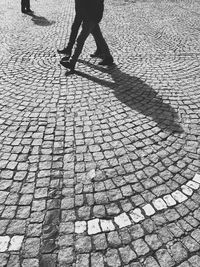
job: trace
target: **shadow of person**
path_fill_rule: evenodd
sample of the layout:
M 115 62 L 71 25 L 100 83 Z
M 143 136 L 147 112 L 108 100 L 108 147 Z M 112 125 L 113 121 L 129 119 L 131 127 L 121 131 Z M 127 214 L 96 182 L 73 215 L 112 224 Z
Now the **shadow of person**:
M 34 23 L 35 24 L 41 26 L 52 26 L 50 25 L 55 24 L 55 21 L 50 21 L 46 19 L 46 18 L 42 16 L 38 16 L 33 13 L 29 13 L 27 14 L 33 18 L 31 19 Z
M 174 109 L 170 104 L 164 102 L 162 98 L 153 88 L 148 85 L 143 81 L 137 77 L 130 75 L 121 71 L 116 65 L 106 68 L 92 64 L 89 62 L 82 60 L 78 61 L 84 64 L 99 71 L 109 74 L 114 82 L 106 81 L 104 80 L 79 71 L 75 71 L 75 74 L 88 79 L 103 86 L 106 86 L 113 90 L 114 93 L 118 100 L 123 103 L 130 108 L 142 114 L 146 117 L 151 117 L 157 124 L 162 130 L 167 131 L 180 133 L 184 132 L 181 126 L 178 122 L 179 117 L 177 113 Z M 67 71 L 66 76 L 71 73 Z

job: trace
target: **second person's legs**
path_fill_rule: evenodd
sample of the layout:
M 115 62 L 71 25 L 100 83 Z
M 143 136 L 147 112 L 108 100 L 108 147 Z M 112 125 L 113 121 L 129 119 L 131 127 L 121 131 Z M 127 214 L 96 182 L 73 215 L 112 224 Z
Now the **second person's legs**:
M 92 33 L 93 36 L 97 45 L 97 46 L 101 52 L 103 56 L 103 61 L 98 64 L 104 65 L 108 65 L 113 63 L 113 58 L 111 54 L 108 46 L 104 38 L 100 29 L 99 24 L 96 24 L 94 28 L 91 33 Z
M 92 32 L 96 25 L 96 22 L 88 20 L 83 20 L 82 27 L 82 29 L 77 39 L 76 46 L 74 52 L 70 61 L 68 62 L 63 58 L 60 63 L 67 68 L 74 70 L 76 63 L 77 62 L 79 57 L 81 53 L 86 40 L 90 33 Z
M 82 29 L 77 39 L 76 46 L 74 53 L 72 57 L 71 62 L 76 63 L 81 53 L 86 40 L 91 32 L 92 32 L 96 25 L 97 24 L 93 21 L 88 20 L 84 20 L 82 25 Z

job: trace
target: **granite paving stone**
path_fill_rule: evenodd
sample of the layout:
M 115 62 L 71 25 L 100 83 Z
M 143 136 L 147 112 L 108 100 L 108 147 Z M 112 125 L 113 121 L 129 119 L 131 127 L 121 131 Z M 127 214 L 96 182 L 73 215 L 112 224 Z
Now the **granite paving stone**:
M 130 247 L 131 246 L 127 246 L 123 247 L 119 249 L 122 259 L 123 263 L 127 264 L 131 261 L 137 258 L 136 254 L 135 253 Z
M 190 257 L 188 261 L 191 262 L 189 263 L 193 265 L 191 266 L 197 267 L 199 265 L 199 261 L 200 259 L 199 255 L 195 255 L 191 257 Z
M 137 240 L 132 242 L 132 243 L 134 250 L 138 256 L 143 256 L 149 252 L 150 251 L 148 246 L 146 242 L 143 241 L 143 239 L 137 239 Z
M 186 259 L 188 255 L 186 254 L 188 254 L 187 251 L 180 242 L 177 242 L 173 244 L 170 248 L 172 254 L 175 261 L 179 263 L 180 262 L 181 262 Z
M 109 249 L 106 254 L 105 257 L 106 255 L 106 261 L 109 267 L 110 266 L 114 266 L 112 267 L 116 266 L 119 267 L 117 266 L 121 266 L 121 263 L 118 251 L 116 250 L 118 249 Z
M 91 264 L 92 266 L 103 267 L 104 265 L 103 255 L 102 254 L 97 252 L 98 253 L 92 253 L 91 256 Z
M 100 250 L 105 250 L 108 246 L 106 238 L 106 236 L 103 232 L 102 234 L 98 234 L 92 237 L 92 239 L 95 249 L 99 251 Z M 114 237 L 112 241 L 114 244 Z M 108 243 L 109 241 L 109 236 L 108 238 Z
M 166 249 L 161 249 L 156 252 L 157 259 L 161 267 L 168 266 L 169 266 L 169 267 L 174 265 L 174 261 L 170 255 L 167 251 Z
M 199 118 L 200 74 L 199 20 L 200 6 L 198 0 L 159 1 L 155 0 L 104 0 L 104 13 L 100 26 L 115 63 L 110 66 L 99 65 L 101 58 L 89 56 L 97 49 L 93 36 L 88 37 L 73 74 L 59 63 L 63 56 L 56 51 L 67 46 L 75 13 L 73 0 L 53 0 L 31 1 L 32 14 L 21 13 L 21 2 L 1 0 L 0 5 L 0 96 L 0 266 L 17 267 L 60 267 L 110 267 L 199 267 L 200 234 L 199 230 L 200 220 L 200 166 L 199 161 L 200 127 Z

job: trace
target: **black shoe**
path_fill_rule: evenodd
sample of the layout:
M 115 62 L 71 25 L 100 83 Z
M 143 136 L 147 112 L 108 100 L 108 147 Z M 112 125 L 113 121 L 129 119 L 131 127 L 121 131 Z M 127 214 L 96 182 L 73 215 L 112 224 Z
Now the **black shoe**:
M 71 55 L 71 51 L 70 51 L 66 48 L 65 48 L 61 50 L 57 49 L 57 52 L 60 54 L 65 54 L 68 59 L 69 59 Z
M 93 54 L 90 54 L 90 57 L 94 58 L 95 57 L 102 58 L 103 56 L 103 55 L 100 51 L 96 50 Z
M 75 65 L 75 64 L 70 61 L 69 62 L 67 57 L 65 57 L 61 59 L 60 64 L 66 68 L 70 69 L 70 71 L 74 71 Z
M 28 12 L 25 10 L 21 10 L 22 13 L 26 14 Z
M 105 57 L 101 62 L 100 60 L 99 65 L 106 66 L 106 65 L 109 66 L 113 65 L 113 57 L 111 56 L 107 57 Z

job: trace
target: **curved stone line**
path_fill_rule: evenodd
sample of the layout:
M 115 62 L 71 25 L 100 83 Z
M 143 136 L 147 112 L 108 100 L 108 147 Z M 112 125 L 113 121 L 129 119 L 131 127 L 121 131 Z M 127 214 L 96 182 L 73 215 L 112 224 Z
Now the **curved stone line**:
M 0 236 L 0 252 L 13 251 L 19 251 L 21 247 L 24 237 L 24 236 L 21 235 L 17 235 L 15 236 L 11 236 L 13 237 L 7 236 Z
M 192 181 L 188 181 L 186 184 L 181 186 L 182 192 L 179 190 L 177 190 L 160 198 L 154 199 L 150 205 L 149 203 L 140 208 L 136 208 L 128 212 L 124 212 L 116 216 L 112 219 L 108 220 L 104 219 L 95 218 L 88 221 L 75 221 L 75 233 L 79 234 L 83 233 L 87 230 L 88 235 L 91 235 L 103 232 L 112 231 L 116 229 L 116 226 L 121 228 L 132 225 L 133 223 L 137 223 L 145 219 L 144 213 L 147 217 L 154 215 L 158 211 L 166 209 L 171 206 L 175 206 L 177 202 L 181 203 L 188 199 L 188 196 L 191 196 L 193 194 L 193 190 L 197 190 L 200 186 L 200 174 L 195 174 L 195 175 Z

